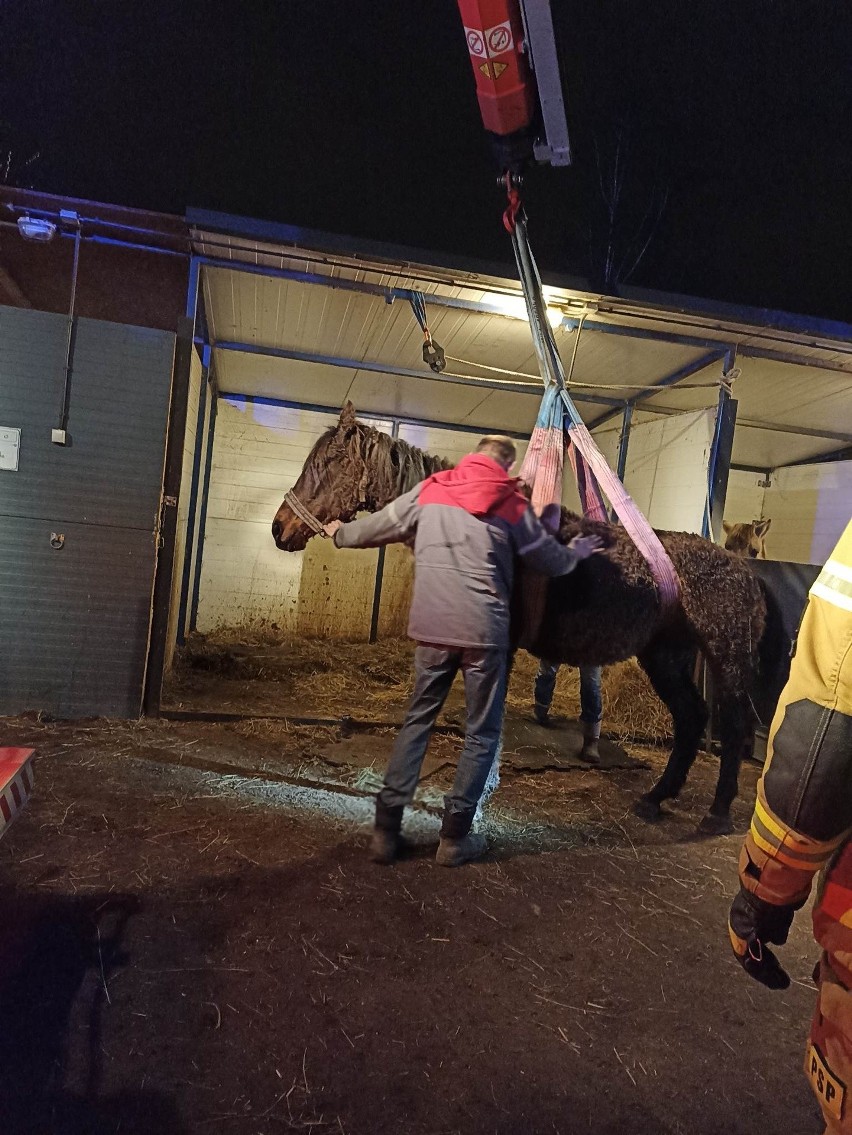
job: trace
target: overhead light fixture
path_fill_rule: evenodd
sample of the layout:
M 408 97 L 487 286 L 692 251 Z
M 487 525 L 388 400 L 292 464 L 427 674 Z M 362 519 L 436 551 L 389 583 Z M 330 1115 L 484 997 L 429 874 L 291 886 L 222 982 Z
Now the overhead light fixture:
M 46 219 L 25 215 L 18 218 L 17 227 L 22 237 L 30 242 L 46 243 L 53 239 L 56 231 L 56 225 Z
M 501 294 L 486 297 L 488 302 L 500 310 L 500 313 L 519 320 L 528 321 L 528 315 L 525 301 L 523 296 L 516 296 Z M 546 309 L 548 322 L 552 328 L 558 327 L 563 318 L 563 313 L 561 309 L 548 305 Z

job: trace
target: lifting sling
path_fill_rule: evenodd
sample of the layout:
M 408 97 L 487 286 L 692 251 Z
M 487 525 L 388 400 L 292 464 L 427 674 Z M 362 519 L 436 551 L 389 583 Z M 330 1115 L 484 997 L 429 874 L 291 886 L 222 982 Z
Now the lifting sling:
M 540 276 L 531 250 L 517 186 L 511 175 L 506 174 L 509 204 L 504 214 L 504 225 L 510 234 L 531 328 L 533 343 L 545 389 L 539 414 L 519 476 L 533 488 L 533 506 L 538 513 L 548 504 L 561 504 L 563 453 L 566 448 L 576 477 L 584 514 L 591 519 L 604 521 L 608 519 L 602 493 L 606 494 L 617 517 L 649 565 L 663 606 L 673 606 L 679 599 L 680 588 L 677 574 L 661 542 L 604 457 L 580 416 L 569 393 L 564 369 L 547 316 Z

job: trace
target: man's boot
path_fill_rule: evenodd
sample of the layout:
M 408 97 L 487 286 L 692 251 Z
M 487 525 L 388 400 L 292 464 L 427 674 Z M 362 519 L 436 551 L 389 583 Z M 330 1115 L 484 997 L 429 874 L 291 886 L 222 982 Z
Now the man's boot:
M 475 809 L 463 812 L 452 812 L 445 808 L 441 830 L 439 846 L 436 855 L 436 862 L 440 865 L 448 867 L 456 867 L 482 857 L 487 852 L 487 843 L 484 835 L 470 832 L 470 828 L 475 814 Z
M 392 864 L 396 859 L 400 849 L 401 841 L 400 833 L 404 808 L 400 806 L 389 807 L 383 804 L 381 800 L 377 798 L 376 807 L 375 825 L 370 844 L 370 856 L 373 862 L 384 865 Z
M 583 745 L 579 755 L 579 759 L 591 765 L 600 765 L 599 741 L 601 732 L 601 722 L 590 723 L 583 721 Z

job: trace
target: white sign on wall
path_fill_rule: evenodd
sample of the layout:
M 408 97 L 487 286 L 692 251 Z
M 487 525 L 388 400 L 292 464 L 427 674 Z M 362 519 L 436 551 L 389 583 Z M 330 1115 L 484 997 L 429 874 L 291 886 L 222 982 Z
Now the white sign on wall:
M 18 471 L 21 429 L 17 428 L 0 426 L 0 470 Z

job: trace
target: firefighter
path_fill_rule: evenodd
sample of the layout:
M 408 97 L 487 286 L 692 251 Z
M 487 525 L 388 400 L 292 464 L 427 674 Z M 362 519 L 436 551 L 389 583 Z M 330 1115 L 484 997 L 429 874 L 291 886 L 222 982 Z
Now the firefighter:
M 814 974 L 819 994 L 806 1048 L 805 1071 L 823 1111 L 827 1135 L 852 1135 L 852 520 L 812 588 L 792 659 L 789 681 L 782 694 L 770 729 L 766 767 L 760 780 L 752 823 L 739 858 L 740 891 L 730 909 L 729 930 L 732 946 L 746 973 L 774 990 L 787 988 L 790 980 L 768 944 L 784 945 L 795 913 L 807 902 L 815 874 L 823 871 L 813 915 L 814 935 L 823 952 Z

